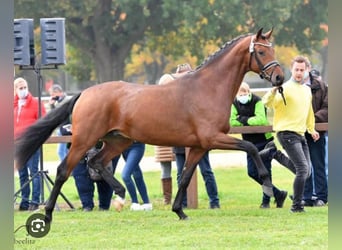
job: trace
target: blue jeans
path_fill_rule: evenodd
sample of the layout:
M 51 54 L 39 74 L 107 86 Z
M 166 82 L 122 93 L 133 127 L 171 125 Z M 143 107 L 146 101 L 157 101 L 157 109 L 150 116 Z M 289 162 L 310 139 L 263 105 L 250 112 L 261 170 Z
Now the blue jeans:
M 138 199 L 136 190 L 137 188 L 143 201 L 143 203 L 150 203 L 145 182 L 143 176 L 139 163 L 144 155 L 145 149 L 145 144 L 138 142 L 134 142 L 129 148 L 122 152 L 123 157 L 126 163 L 122 171 L 121 175 L 131 199 L 131 203 L 138 203 Z M 112 161 L 114 172 L 116 168 L 119 157 L 115 157 Z M 132 178 L 133 175 L 133 180 Z
M 248 176 L 254 180 L 262 186 L 263 182 L 258 173 L 257 168 L 251 156 L 247 154 L 247 170 Z M 270 152 L 269 153 L 269 157 L 263 158 L 262 159 L 264 164 L 270 175 L 271 181 L 272 179 L 272 167 L 271 162 L 273 157 L 271 155 L 275 153 L 276 149 L 275 149 Z M 259 151 L 263 150 L 269 141 L 265 140 L 265 141 L 258 143 L 254 143 L 258 150 Z M 262 204 L 269 204 L 270 202 L 270 197 L 264 193 L 263 192 Z M 280 194 L 280 190 L 276 187 L 273 184 L 273 189 L 274 195 L 276 198 Z
M 68 152 L 67 143 L 59 143 L 57 146 L 57 153 L 59 157 L 60 160 L 62 161 L 64 159 Z M 59 129 L 57 131 L 57 135 L 60 136 L 62 135 Z
M 74 169 L 72 173 L 73 177 L 74 177 L 75 183 L 83 208 L 88 208 L 92 209 L 94 206 L 94 200 L 93 202 L 95 186 L 94 185 L 94 181 L 90 179 L 89 174 L 87 169 L 87 165 L 85 160 L 81 160 L 78 164 Z M 98 192 L 99 204 L 99 208 L 106 210 L 110 208 L 112 193 L 113 195 L 113 190 L 107 182 L 103 180 L 99 181 L 96 181 L 97 188 Z
M 311 170 L 310 166 L 311 166 L 310 156 L 309 149 L 305 136 L 302 136 L 294 132 L 288 131 L 282 131 L 277 133 L 277 137 L 280 143 L 286 152 L 288 156 L 293 163 L 295 167 L 295 177 L 293 185 L 293 207 L 301 207 L 301 202 L 303 198 L 304 190 L 306 179 L 310 176 Z
M 219 206 L 219 200 L 218 195 L 217 186 L 214 174 L 210 165 L 209 158 L 209 154 L 207 151 L 205 154 L 199 162 L 199 166 L 200 168 L 201 174 L 205 183 L 207 193 L 209 197 L 210 206 Z M 182 172 L 184 167 L 185 159 L 185 153 L 176 153 L 175 155 L 176 159 L 177 171 L 177 181 L 178 185 L 180 184 Z M 182 202 L 182 207 L 187 207 L 187 197 L 185 196 Z
M 38 169 L 40 154 L 40 150 L 37 150 L 31 157 L 24 166 L 21 170 L 19 170 L 20 187 L 22 188 L 21 195 L 22 199 L 20 205 L 20 207 L 24 208 L 28 208 L 29 206 L 30 189 L 30 185 L 31 184 L 23 185 L 29 181 L 29 175 L 31 179 L 32 177 L 32 198 L 31 203 L 37 205 L 39 205 L 40 201 L 40 195 L 41 189 L 40 176 L 36 173 L 38 173 Z
M 325 133 L 326 142 L 325 151 L 326 149 L 325 160 L 325 167 L 326 171 L 327 183 L 328 181 L 328 132 Z
M 304 195 L 303 199 L 309 202 L 312 200 L 312 196 L 316 195 L 317 199 L 324 201 L 327 204 L 328 198 L 328 186 L 327 181 L 325 160 L 326 156 L 326 141 L 324 133 L 320 135 L 320 139 L 315 142 L 312 138 L 310 134 L 306 134 L 306 139 L 308 144 L 312 166 L 312 173 L 307 180 L 305 184 Z

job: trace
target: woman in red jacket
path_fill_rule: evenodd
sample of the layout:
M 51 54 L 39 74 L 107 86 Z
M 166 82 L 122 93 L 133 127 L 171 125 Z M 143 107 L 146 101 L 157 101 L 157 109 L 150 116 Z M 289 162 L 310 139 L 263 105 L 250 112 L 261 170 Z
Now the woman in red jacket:
M 14 138 L 17 138 L 24 130 L 35 122 L 41 116 L 45 115 L 46 111 L 42 103 L 39 111 L 39 103 L 37 99 L 33 97 L 29 91 L 27 81 L 22 78 L 17 78 L 14 82 Z M 37 151 L 22 168 L 18 171 L 19 173 L 21 192 L 21 202 L 19 206 L 19 210 L 22 211 L 29 210 L 33 211 L 39 209 L 40 197 L 40 179 L 38 173 L 38 165 L 40 156 L 40 152 L 38 149 Z M 29 174 L 32 179 L 32 199 L 30 203 L 30 185 L 28 185 L 29 179 Z

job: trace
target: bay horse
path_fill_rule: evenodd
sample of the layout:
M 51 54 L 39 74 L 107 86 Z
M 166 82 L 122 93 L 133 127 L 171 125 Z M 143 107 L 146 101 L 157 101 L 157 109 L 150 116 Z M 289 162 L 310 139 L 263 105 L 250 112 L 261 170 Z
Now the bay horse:
M 74 168 L 87 151 L 101 139 L 104 143 L 104 148 L 88 163 L 92 168 L 96 169 L 113 188 L 122 205 L 125 198 L 125 189 L 119 181 L 103 168 L 114 157 L 118 155 L 136 141 L 152 145 L 169 146 L 184 146 L 190 148 L 186 160 L 179 187 L 172 208 L 181 220 L 189 218 L 182 210 L 181 202 L 197 164 L 206 151 L 214 149 L 231 150 L 243 150 L 252 157 L 256 164 L 258 172 L 263 181 L 263 191 L 270 196 L 273 196 L 271 179 L 268 172 L 263 164 L 256 147 L 251 143 L 227 135 L 230 128 L 229 119 L 231 106 L 246 72 L 252 71 L 271 82 L 273 86 L 281 86 L 284 79 L 283 71 L 275 58 L 275 52 L 270 39 L 273 29 L 264 34 L 262 28 L 255 34 L 242 35 L 226 43 L 217 51 L 211 55 L 200 65 L 192 71 L 166 85 L 144 85 L 118 81 L 107 82 L 92 86 L 71 98 L 69 102 L 51 111 L 26 130 L 15 142 L 15 164 L 17 168 L 24 165 L 31 155 L 45 142 L 55 129 L 71 115 L 72 125 L 72 133 L 71 146 L 68 154 L 58 167 L 55 183 L 45 207 L 45 221 L 51 223 L 53 210 L 60 190 Z M 116 206 L 117 211 L 121 209 Z

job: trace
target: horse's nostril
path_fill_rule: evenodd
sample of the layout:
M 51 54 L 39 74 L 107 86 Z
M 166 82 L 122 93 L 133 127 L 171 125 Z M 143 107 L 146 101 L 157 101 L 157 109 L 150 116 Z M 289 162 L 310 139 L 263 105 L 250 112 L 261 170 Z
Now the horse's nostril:
M 284 80 L 283 76 L 277 75 L 276 78 L 276 83 L 277 85 L 281 85 L 282 84 Z

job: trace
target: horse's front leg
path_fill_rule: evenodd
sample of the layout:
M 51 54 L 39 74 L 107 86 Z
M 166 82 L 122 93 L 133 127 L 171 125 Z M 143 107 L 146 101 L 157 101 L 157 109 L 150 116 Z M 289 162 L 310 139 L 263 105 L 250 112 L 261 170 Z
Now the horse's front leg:
M 264 165 L 256 147 L 253 143 L 230 136 L 225 135 L 227 134 L 220 133 L 216 137 L 212 137 L 211 148 L 217 149 L 234 150 L 241 150 L 245 152 L 251 156 L 257 168 L 258 173 L 263 183 L 262 188 L 264 193 L 271 197 L 273 196 L 273 187 L 270 175 L 268 171 Z
M 250 155 L 254 162 L 257 168 L 258 173 L 260 177 L 263 182 L 262 187 L 264 193 L 269 196 L 272 197 L 274 196 L 273 191 L 273 186 L 270 175 L 268 171 L 264 165 L 260 156 L 258 150 L 255 145 L 248 141 L 240 140 L 240 145 L 243 151 Z
M 56 202 L 57 198 L 60 193 L 62 187 L 65 182 L 68 178 L 68 175 L 66 169 L 66 157 L 57 168 L 57 173 L 54 185 L 53 186 L 50 196 L 46 204 L 45 209 L 45 222 L 47 223 L 51 223 L 52 219 L 52 215 Z
M 202 158 L 206 151 L 201 150 L 197 149 L 190 149 L 189 153 L 186 158 L 184 165 L 183 172 L 182 171 L 181 179 L 176 196 L 172 207 L 172 211 L 176 213 L 178 216 L 180 220 L 184 220 L 188 219 L 188 216 L 183 212 L 182 205 L 183 198 L 185 197 L 187 188 L 190 182 L 196 167 L 200 159 Z

